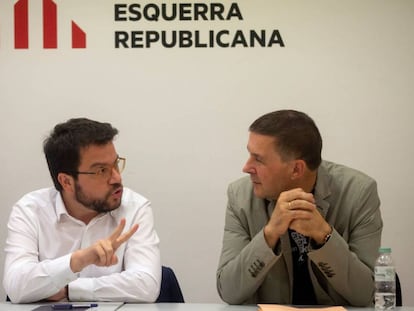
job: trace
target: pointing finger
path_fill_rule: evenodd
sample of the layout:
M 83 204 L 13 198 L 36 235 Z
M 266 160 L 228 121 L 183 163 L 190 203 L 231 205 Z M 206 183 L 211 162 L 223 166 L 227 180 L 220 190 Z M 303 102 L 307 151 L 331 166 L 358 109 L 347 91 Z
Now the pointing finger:
M 134 224 L 134 226 L 127 232 L 118 237 L 114 243 L 113 244 L 114 249 L 116 249 L 123 243 L 130 239 L 131 236 L 137 231 L 139 226 L 138 224 Z

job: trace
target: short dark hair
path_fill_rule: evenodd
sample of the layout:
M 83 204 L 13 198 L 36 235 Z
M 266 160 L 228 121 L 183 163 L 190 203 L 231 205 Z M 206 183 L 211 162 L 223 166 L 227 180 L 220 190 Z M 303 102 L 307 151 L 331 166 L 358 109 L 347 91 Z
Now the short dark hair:
M 56 125 L 48 137 L 43 141 L 43 148 L 51 176 L 55 187 L 58 191 L 62 191 L 62 187 L 58 180 L 58 173 L 65 173 L 77 178 L 76 172 L 80 164 L 80 153 L 81 149 L 91 145 L 103 145 L 111 142 L 118 133 L 117 129 L 112 127 L 110 123 L 103 123 L 84 118 L 73 118 L 65 122 Z
M 249 131 L 259 134 L 274 137 L 277 149 L 284 160 L 291 158 L 300 159 L 304 160 L 310 170 L 314 170 L 318 168 L 321 162 L 322 139 L 319 131 L 313 120 L 305 113 L 293 110 L 279 110 L 261 116 L 250 125 Z

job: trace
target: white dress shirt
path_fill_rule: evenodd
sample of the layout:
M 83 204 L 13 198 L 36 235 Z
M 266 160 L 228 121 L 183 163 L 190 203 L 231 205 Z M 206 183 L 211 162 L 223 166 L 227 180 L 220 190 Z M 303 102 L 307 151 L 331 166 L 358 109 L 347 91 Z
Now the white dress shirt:
M 159 245 L 159 239 L 154 228 L 152 209 L 148 200 L 130 189 L 124 188 L 121 206 L 112 212 L 98 215 L 87 224 L 74 218 L 67 213 L 60 193 L 53 188 L 48 188 L 29 193 L 17 202 L 13 208 L 8 223 L 8 234 L 5 250 L 5 265 L 3 285 L 12 302 L 17 303 L 33 302 L 52 296 L 67 285 L 70 301 L 105 301 L 154 302 L 159 294 L 161 279 L 161 269 Z M 70 266 L 71 254 L 76 250 L 88 247 L 101 239 L 109 237 L 122 218 L 126 219 L 125 232 L 135 224 L 139 224 L 138 231 L 126 242 L 121 245 L 116 252 L 118 263 L 109 267 L 88 266 L 78 273 L 72 273 Z

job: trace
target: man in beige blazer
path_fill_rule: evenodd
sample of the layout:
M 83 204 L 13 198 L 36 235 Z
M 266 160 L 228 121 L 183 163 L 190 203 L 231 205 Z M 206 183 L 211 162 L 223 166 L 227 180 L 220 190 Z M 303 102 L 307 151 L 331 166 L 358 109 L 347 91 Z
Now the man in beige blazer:
M 291 110 L 281 110 L 264 115 L 251 124 L 247 148 L 250 155 L 242 171 L 251 175 L 233 182 L 229 187 L 222 251 L 217 271 L 217 288 L 222 299 L 231 304 L 275 303 L 280 304 L 369 306 L 373 304 L 374 290 L 373 267 L 381 239 L 382 225 L 376 182 L 371 178 L 356 170 L 321 159 L 322 140 L 318 129 L 312 119 L 304 113 Z

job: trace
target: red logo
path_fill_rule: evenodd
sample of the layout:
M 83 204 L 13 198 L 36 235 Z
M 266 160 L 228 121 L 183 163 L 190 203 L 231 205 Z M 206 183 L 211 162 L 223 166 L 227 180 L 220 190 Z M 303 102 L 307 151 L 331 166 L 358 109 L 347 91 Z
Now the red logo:
M 28 6 L 28 0 L 18 0 L 14 6 L 14 29 L 15 49 L 28 49 L 29 47 Z M 43 0 L 43 49 L 56 49 L 57 47 L 58 36 L 57 27 L 57 6 L 53 0 Z M 86 48 L 86 33 L 72 20 L 71 26 L 72 28 L 72 48 Z

